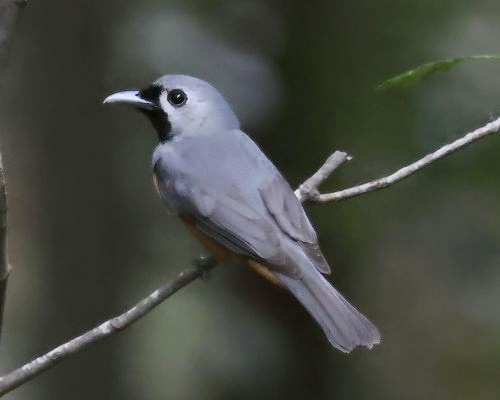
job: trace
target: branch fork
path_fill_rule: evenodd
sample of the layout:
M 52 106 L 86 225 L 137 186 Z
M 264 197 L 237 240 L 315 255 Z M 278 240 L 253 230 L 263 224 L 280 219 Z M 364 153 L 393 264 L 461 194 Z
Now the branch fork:
M 299 187 L 295 192 L 296 197 L 302 202 L 309 201 L 318 201 L 321 197 L 319 190 L 319 186 L 337 169 L 346 162 L 352 160 L 352 156 L 345 152 L 341 151 L 336 151 L 331 155 L 330 155 L 321 167 L 309 178 L 303 183 Z

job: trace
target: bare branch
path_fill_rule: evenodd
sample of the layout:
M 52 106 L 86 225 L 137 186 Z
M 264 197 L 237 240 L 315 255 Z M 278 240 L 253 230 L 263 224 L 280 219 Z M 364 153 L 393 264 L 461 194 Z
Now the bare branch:
M 6 246 L 7 244 L 7 202 L 6 189 L 2 159 L 0 154 L 0 334 L 1 336 L 8 278 L 10 273 L 10 267 L 8 263 Z M 0 73 L 3 74 L 7 62 L 10 44 L 14 29 L 20 14 L 20 10 L 28 3 L 24 0 L 0 0 Z
M 309 200 L 315 200 L 320 194 L 318 188 L 331 174 L 334 171 L 347 161 L 349 161 L 353 158 L 345 152 L 335 151 L 325 162 L 316 173 L 315 173 L 301 185 L 299 187 L 295 192 L 296 197 L 302 202 Z
M 0 154 L 0 335 L 2 326 L 7 283 L 10 270 L 7 258 L 7 251 L 6 247 L 7 237 L 6 233 L 7 225 L 7 200 L 5 183 L 4 179 L 2 159 Z
M 54 366 L 59 362 L 81 350 L 91 344 L 122 331 L 131 325 L 161 303 L 179 290 L 203 275 L 215 266 L 215 262 L 213 258 L 207 258 L 199 261 L 196 267 L 181 272 L 176 278 L 169 281 L 124 313 L 102 323 L 96 327 L 73 339 L 57 347 L 45 354 L 31 361 L 23 366 L 0 378 L 0 397 L 23 384 L 31 380 L 46 370 Z
M 336 202 L 388 187 L 406 178 L 434 162 L 444 158 L 453 153 L 466 147 L 477 141 L 500 131 L 500 118 L 499 118 L 471 132 L 451 143 L 444 146 L 413 163 L 396 171 L 390 175 L 354 187 L 331 193 L 323 194 L 319 194 L 316 187 L 313 185 L 311 191 L 305 190 L 305 193 L 300 193 L 300 195 L 313 201 L 322 203 L 327 202 Z M 322 182 L 327 176 L 322 175 L 318 182 Z M 310 179 L 314 178 L 315 174 Z
M 20 11 L 27 5 L 27 0 L 0 0 L 0 71 L 2 74 L 7 63 L 12 36 L 16 25 L 20 15 Z

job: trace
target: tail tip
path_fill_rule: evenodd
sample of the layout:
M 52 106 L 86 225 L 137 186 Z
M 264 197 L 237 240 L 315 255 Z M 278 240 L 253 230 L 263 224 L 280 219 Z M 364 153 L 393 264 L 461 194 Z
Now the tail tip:
M 358 348 L 363 347 L 367 348 L 368 350 L 372 350 L 374 346 L 380 345 L 381 341 L 381 337 L 377 330 L 374 336 L 366 340 L 361 341 L 357 341 L 349 343 L 340 344 L 332 338 L 329 338 L 329 341 L 332 346 L 340 350 L 345 353 L 350 353 L 354 350 Z

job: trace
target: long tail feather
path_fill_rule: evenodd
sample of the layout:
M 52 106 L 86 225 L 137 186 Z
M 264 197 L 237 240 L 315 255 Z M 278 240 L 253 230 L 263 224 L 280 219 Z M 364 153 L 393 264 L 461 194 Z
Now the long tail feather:
M 344 352 L 349 352 L 358 346 L 364 346 L 369 348 L 380 343 L 380 334 L 377 328 L 364 316 L 359 312 L 314 268 L 306 268 L 302 279 L 295 279 L 281 274 L 277 274 L 280 280 L 294 295 L 314 318 L 322 328 L 330 343 L 335 347 Z

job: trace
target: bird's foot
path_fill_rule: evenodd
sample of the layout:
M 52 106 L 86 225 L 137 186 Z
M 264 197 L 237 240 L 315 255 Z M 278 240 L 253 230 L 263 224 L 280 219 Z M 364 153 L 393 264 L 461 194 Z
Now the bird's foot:
M 202 274 L 201 279 L 206 280 L 208 280 L 211 276 L 211 270 L 216 266 L 217 262 L 214 256 L 201 256 L 199 257 L 193 261 L 193 265 L 202 272 Z

